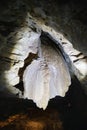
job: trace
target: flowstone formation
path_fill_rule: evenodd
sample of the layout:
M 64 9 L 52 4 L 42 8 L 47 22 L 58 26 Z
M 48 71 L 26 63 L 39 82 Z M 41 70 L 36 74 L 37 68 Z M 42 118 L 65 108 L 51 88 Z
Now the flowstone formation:
M 61 96 L 64 97 L 66 92 L 68 91 L 68 88 L 71 83 L 71 79 L 68 66 L 62 54 L 60 49 L 57 44 L 50 39 L 50 37 L 47 37 L 47 33 L 46 35 L 44 31 L 42 35 L 41 33 L 41 42 L 39 46 L 38 44 L 38 52 L 37 57 L 39 58 L 34 59 L 29 66 L 25 69 L 23 77 L 24 87 L 24 97 L 29 98 L 27 99 L 32 99 L 37 105 L 40 108 L 46 109 L 49 100 L 57 96 Z
M 34 3 L 33 2 L 30 6 L 27 0 L 25 3 L 24 1 L 15 1 L 12 3 L 8 2 L 7 6 L 8 8 L 2 10 L 0 18 L 0 90 L 1 96 L 15 96 L 21 98 L 25 98 L 32 99 L 36 104 L 39 108 L 41 108 L 45 109 L 48 105 L 48 101 L 56 96 L 60 96 L 64 97 L 69 88 L 69 87 L 71 83 L 71 79 L 75 75 L 81 83 L 86 93 L 87 83 L 87 57 L 83 53 L 75 49 L 71 43 L 65 38 L 63 34 L 58 31 L 59 27 L 53 16 L 46 13 L 47 8 L 46 6 L 46 11 L 43 7 L 39 7 Z M 15 87 L 22 82 L 23 82 L 22 90 L 21 91 L 20 87 Z M 49 6 L 50 8 L 50 4 L 49 2 Z M 44 1 L 43 4 L 44 6 Z
M 71 84 L 71 80 L 67 63 L 65 59 L 66 59 L 65 54 L 61 54 L 64 53 L 61 45 L 60 44 L 61 48 L 58 47 L 57 43 L 53 42 L 50 38 L 51 37 L 46 38 L 46 34 L 43 32 L 45 35 L 43 36 L 39 29 L 38 25 L 37 28 L 33 25 L 33 28 L 38 30 L 34 31 L 29 27 L 31 27 L 33 22 L 29 19 L 29 26 L 22 27 L 21 29 L 17 30 L 9 35 L 6 42 L 5 46 L 1 48 L 1 57 L 4 63 L 5 61 L 3 68 L 2 66 L 0 67 L 4 69 L 0 72 L 3 73 L 3 77 L 1 74 L 1 79 L 2 89 L 0 90 L 5 91 L 6 88 L 10 93 L 17 95 L 17 93 L 19 97 L 31 99 L 36 103 L 38 107 L 45 109 L 47 107 L 48 101 L 58 95 L 61 96 L 65 96 L 65 94 L 68 90 L 69 85 Z M 22 96 L 22 92 L 18 89 L 13 86 L 17 85 L 20 81 L 23 81 L 24 85 L 24 93 Z M 30 54 L 31 52 L 31 55 L 35 55 L 37 56 L 32 58 L 32 57 L 28 58 Z M 19 73 L 20 68 L 23 72 L 21 74 L 21 70 L 20 73 Z M 21 69 L 25 66 L 26 66 L 24 70 Z M 31 62 L 29 62 L 30 58 L 31 58 Z M 40 40 L 40 36 L 42 37 Z M 48 36 L 50 36 L 49 33 Z M 26 61 L 27 58 L 27 63 Z

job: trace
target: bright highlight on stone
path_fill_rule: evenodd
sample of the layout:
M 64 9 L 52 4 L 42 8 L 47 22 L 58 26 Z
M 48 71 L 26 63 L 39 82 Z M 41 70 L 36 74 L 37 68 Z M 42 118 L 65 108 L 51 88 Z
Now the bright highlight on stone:
M 64 58 L 59 49 L 58 49 L 55 47 L 59 45 L 54 45 L 57 43 L 52 43 L 53 41 L 44 37 L 45 38 L 40 41 L 42 42 L 38 44 L 38 58 L 33 60 L 30 65 L 28 65 L 24 72 L 23 78 L 24 86 L 24 98 L 32 99 L 36 104 L 39 108 L 47 109 L 46 108 L 50 99 L 54 98 L 56 96 L 60 96 L 64 97 L 66 92 L 68 91 L 68 88 L 71 83 L 71 80 L 68 67 L 66 62 L 65 62 Z

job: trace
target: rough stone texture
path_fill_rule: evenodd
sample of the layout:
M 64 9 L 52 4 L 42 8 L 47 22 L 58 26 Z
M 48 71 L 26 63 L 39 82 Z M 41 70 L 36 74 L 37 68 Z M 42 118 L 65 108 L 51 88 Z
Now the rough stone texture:
M 36 109 L 36 110 L 32 108 L 30 108 L 27 113 L 22 113 L 16 114 L 12 116 L 10 116 L 7 120 L 3 121 L 0 121 L 0 129 L 3 130 L 7 129 L 12 130 L 29 130 L 27 129 L 32 130 L 45 130 L 43 129 L 48 130 L 48 129 L 55 130 L 63 130 L 62 122 L 59 117 L 59 113 L 54 109 L 49 109 L 45 111 L 41 111 Z M 52 117 L 52 113 L 54 114 Z M 29 112 L 32 111 L 31 113 Z
M 0 98 L 0 130 L 22 130 L 31 129 L 38 130 L 38 126 L 40 130 L 62 130 L 86 130 L 87 128 L 87 96 L 85 96 L 81 88 L 81 86 L 77 79 L 75 78 L 72 82 L 72 84 L 68 92 L 64 98 L 60 97 L 56 97 L 55 99 L 50 100 L 49 104 L 46 110 L 44 112 L 42 109 L 38 109 L 34 103 L 32 101 L 15 98 L 8 98 L 6 97 Z
M 30 99 L 32 99 L 37 105 L 40 108 L 46 109 L 49 100 L 57 96 L 57 95 L 60 96 L 64 97 L 66 92 L 67 92 L 69 87 L 71 83 L 71 77 L 69 72 L 68 63 L 65 61 L 67 61 L 66 56 L 62 47 L 60 43 L 57 42 L 57 44 L 53 39 L 48 33 L 42 32 L 40 37 L 41 41 L 38 46 L 38 51 L 37 58 L 32 60 L 31 64 L 28 65 L 24 71 L 23 77 L 24 89 L 24 97 Z M 59 50 L 59 46 L 60 44 L 61 48 Z M 36 47 L 34 46 L 33 46 L 34 48 Z M 31 87 L 32 85 L 32 89 Z
M 33 31 L 35 35 L 35 31 L 39 33 L 41 29 L 50 33 L 54 38 L 58 40 L 62 43 L 65 50 L 68 55 L 73 62 L 75 61 L 74 65 L 76 66 L 77 70 L 79 70 L 81 74 L 79 75 L 77 71 L 73 70 L 76 75 L 82 82 L 85 86 L 87 85 L 86 81 L 87 77 L 87 66 L 86 61 L 87 63 L 87 57 L 85 56 L 87 53 L 86 40 L 87 42 L 86 31 L 87 33 L 86 24 L 86 12 L 87 12 L 85 4 L 81 4 L 80 2 L 74 1 L 66 1 L 68 0 L 62 1 L 55 1 L 49 0 L 48 2 L 43 0 L 39 1 L 35 0 L 34 1 L 30 0 L 31 1 L 23 0 L 10 0 L 9 2 L 3 1 L 1 1 L 0 8 L 0 46 L 1 44 L 0 51 L 0 77 L 1 86 L 7 87 L 7 83 L 12 92 L 17 94 L 22 92 L 17 89 L 10 86 L 12 86 L 18 83 L 19 83 L 19 78 L 18 74 L 19 68 L 23 66 L 24 65 L 24 61 L 23 61 L 25 58 L 20 56 L 21 54 L 22 48 L 19 44 L 21 40 L 21 45 L 23 44 L 22 43 L 21 39 L 26 40 L 24 39 L 29 37 L 28 36 L 27 31 L 33 30 Z M 81 55 L 79 51 L 73 49 L 72 45 L 65 43 L 69 43 L 69 41 L 79 50 L 80 50 L 82 54 Z M 68 47 L 66 46 L 71 45 Z M 23 55 L 26 57 L 25 54 Z M 31 35 L 33 35 L 32 32 Z M 38 29 L 41 28 L 40 30 Z M 68 51 L 70 50 L 71 52 Z M 83 69 L 84 66 L 84 71 Z
M 7 21 L 5 28 L 3 26 L 1 31 L 4 33 L 5 32 L 3 31 L 8 29 L 9 31 L 13 29 L 14 28 L 9 29 L 10 23 L 13 28 L 15 24 L 16 25 L 17 25 L 23 22 L 23 21 L 26 16 L 27 10 L 39 19 L 42 18 L 42 22 L 44 21 L 46 25 L 49 25 L 53 27 L 57 30 L 63 33 L 75 46 L 78 49 L 87 54 L 86 43 L 87 39 L 86 35 L 87 31 L 87 20 L 86 16 L 87 12 L 86 5 L 84 1 L 80 2 L 77 0 L 72 0 L 74 1 L 68 0 L 64 0 L 66 1 L 60 0 L 54 0 L 56 1 L 48 0 L 49 1 L 43 0 L 39 1 L 35 0 L 34 1 L 30 0 L 31 1 L 25 0 L 15 0 L 17 1 L 11 0 L 8 2 L 4 0 L 5 1 L 1 1 L 1 9 L 0 7 L 1 13 L 0 11 L 1 16 L 0 17 L 1 21 L 0 23 L 4 22 L 5 23 Z M 8 31 L 7 32 L 8 34 Z
M 18 61 L 20 56 L 17 56 L 11 53 L 13 49 L 16 44 L 13 41 L 15 41 L 15 37 L 16 33 L 21 32 L 18 30 L 22 30 L 23 34 L 22 35 L 24 34 L 24 29 L 27 25 L 26 23 L 31 24 L 32 23 L 31 29 L 27 29 L 39 32 L 38 27 L 37 28 L 35 22 L 39 24 L 37 25 L 42 28 L 42 30 L 49 32 L 53 37 L 61 42 L 65 50 L 74 64 L 80 71 L 82 74 L 79 75 L 76 70 L 77 69 L 73 70 L 77 75 L 78 79 L 83 79 L 83 83 L 86 87 L 87 85 L 87 76 L 86 78 L 87 72 L 87 64 L 86 66 L 87 60 L 87 24 L 87 6 L 84 2 L 84 0 L 81 2 L 77 0 L 54 0 L 56 1 L 50 0 L 39 0 L 41 1 L 35 0 L 1 0 L 0 3 L 0 88 L 4 85 L 6 90 L 7 83 L 5 78 L 6 72 L 10 72 L 11 67 L 16 66 L 23 66 L 24 63 L 22 61 Z M 39 128 L 42 129 L 46 128 L 47 130 L 52 128 L 52 130 L 58 129 L 62 130 L 63 128 L 67 130 L 87 130 L 87 96 L 85 96 L 81 88 L 81 84 L 74 79 L 72 85 L 68 94 L 66 97 L 61 99 L 61 101 L 57 99 L 57 106 L 54 105 L 55 100 L 53 100 L 52 105 L 52 109 L 44 112 L 40 109 L 37 114 L 36 106 L 35 108 L 34 103 L 32 106 L 30 102 L 26 103 L 25 104 L 26 100 L 11 99 L 4 98 L 6 96 L 7 92 L 1 93 L 0 94 L 3 98 L 1 98 L 0 99 L 0 129 L 3 130 L 8 130 L 6 129 L 13 130 L 20 130 L 20 127 L 24 129 L 35 129 L 35 130 Z M 16 94 L 20 93 L 19 89 L 13 88 L 11 84 L 9 89 L 13 89 L 11 91 Z M 35 57 L 35 55 L 29 55 L 31 56 L 25 60 L 26 64 L 29 64 L 31 61 L 31 57 Z M 17 69 L 17 73 L 14 74 L 18 76 L 18 69 L 20 72 L 19 74 L 22 80 L 23 70 L 19 70 L 19 67 Z M 12 47 L 8 48 L 7 43 L 10 43 L 10 41 L 12 41 L 11 43 Z M 17 79 L 15 83 L 19 82 L 19 77 L 15 78 Z M 7 57 L 9 58 L 3 57 L 1 51 L 5 56 L 9 56 Z M 30 18 L 32 22 L 28 23 L 28 22 Z M 8 57 L 13 57 L 13 55 L 15 60 Z M 53 107 L 57 109 L 58 110 L 54 110 Z M 78 49 L 77 50 L 73 50 L 74 48 Z M 80 64 L 84 64 L 81 67 Z M 50 123 L 46 121 L 46 120 L 50 121 Z M 74 47 L 73 49 L 72 43 Z M 72 66 L 72 64 L 68 65 Z M 25 65 L 23 69 L 26 67 Z M 84 66 L 84 70 L 83 72 L 83 68 Z M 31 115 L 31 119 L 29 118 Z M 10 53 L 6 53 L 9 52 L 10 50 Z M 38 122 L 35 121 L 38 120 Z M 20 39 L 20 34 L 19 37 Z M 68 48 L 66 47 L 69 46 Z M 18 85 L 21 86 L 23 85 Z M 35 118 L 33 117 L 36 116 Z M 61 122 L 62 119 L 62 124 Z

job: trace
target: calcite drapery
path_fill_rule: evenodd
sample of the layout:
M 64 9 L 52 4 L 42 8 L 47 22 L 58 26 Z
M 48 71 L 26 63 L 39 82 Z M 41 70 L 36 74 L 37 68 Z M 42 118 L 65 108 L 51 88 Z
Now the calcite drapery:
M 46 39 L 46 35 L 44 36 L 40 35 L 45 38 L 41 40 L 41 44 L 38 48 L 38 58 L 32 61 L 30 65 L 25 69 L 23 77 L 24 87 L 24 97 L 30 99 L 32 99 L 36 104 L 39 108 L 47 109 L 46 108 L 48 104 L 48 101 L 56 96 L 60 96 L 64 97 L 66 92 L 68 91 L 68 88 L 71 83 L 71 78 L 69 73 L 69 69 L 61 52 L 61 50 L 58 50 L 60 49 L 56 47 L 59 46 L 48 37 Z
M 25 97 L 29 98 L 30 97 L 26 96 L 26 90 L 30 89 L 24 89 L 24 97 L 19 89 L 13 87 L 20 82 L 19 69 L 24 67 L 26 58 L 28 58 L 28 57 L 30 53 L 34 54 L 38 54 L 38 58 L 47 57 L 48 53 L 48 51 L 49 50 L 50 54 L 53 47 L 50 50 L 49 48 L 45 47 L 45 52 L 43 48 L 46 46 L 42 43 L 42 47 L 40 47 L 40 38 L 41 32 L 39 32 L 39 28 L 41 28 L 40 30 L 46 31 L 60 43 L 55 47 L 60 46 L 62 44 L 60 49 L 61 51 L 61 55 L 58 57 L 60 57 L 62 63 L 67 64 L 64 62 L 68 62 L 67 63 L 70 68 L 70 71 L 77 76 L 80 81 L 82 81 L 81 79 L 85 77 L 86 73 L 83 76 L 80 72 L 79 74 L 80 69 L 78 67 L 77 61 L 75 63 L 74 62 L 72 59 L 72 57 L 69 52 L 70 49 L 73 53 L 75 58 L 77 59 L 77 57 L 75 57 L 76 53 L 75 55 L 75 49 L 74 51 L 72 46 L 72 48 L 69 48 L 67 40 L 65 40 L 63 36 L 57 32 L 52 28 L 48 26 L 47 26 L 43 23 L 42 23 L 31 16 L 28 15 L 26 20 L 25 21 L 24 25 L 19 28 L 16 29 L 7 36 L 7 38 L 3 37 L 2 35 L 0 36 L 2 40 L 1 40 L 3 44 L 1 44 L 0 53 L 0 82 L 1 84 L 0 91 L 4 91 L 6 90 L 13 94 L 18 95 L 18 96 L 23 98 Z M 54 71 L 56 67 L 52 67 L 56 65 L 50 66 L 48 63 L 41 59 L 38 59 L 37 62 L 35 58 L 33 62 L 31 62 L 31 66 L 33 66 L 35 62 L 39 64 L 39 65 L 44 64 L 46 64 L 43 68 L 47 69 L 47 73 L 51 76 L 49 76 L 51 79 L 52 75 L 51 77 L 52 73 L 56 78 Z M 41 106 L 41 102 L 40 102 L 39 106 L 38 103 L 35 101 L 37 104 L 37 106 L 45 108 L 47 105 L 49 99 L 50 99 L 49 97 L 45 98 L 43 95 L 41 99 L 46 99 L 45 105 Z M 65 93 L 68 89 L 66 86 L 64 91 L 64 88 L 62 89 L 64 93 L 59 93 L 59 94 L 54 91 L 54 93 L 52 97 L 54 97 L 57 95 L 64 96 Z M 67 69 L 66 65 L 65 64 L 63 67 L 65 66 L 66 70 L 66 75 L 68 74 L 68 78 L 70 79 L 70 77 L 68 72 L 66 69 Z M 57 53 L 56 49 L 54 49 L 52 50 L 56 50 L 52 52 L 55 56 L 55 58 Z M 54 60 L 55 59 L 54 57 L 50 58 L 49 57 L 51 56 L 48 56 L 47 60 L 50 59 Z M 29 65 L 29 68 L 25 70 L 25 74 L 30 67 Z M 57 70 L 59 69 L 60 74 L 62 75 L 59 68 L 61 68 L 60 66 Z M 86 80 L 83 80 L 83 83 L 86 83 Z M 67 82 L 68 86 L 69 87 L 70 82 Z M 41 73 L 42 73 L 42 66 L 41 68 Z M 48 88 L 48 94 L 49 92 L 49 86 Z M 66 46 L 69 50 L 67 51 Z M 62 57 L 65 55 L 65 60 L 64 58 L 63 60 L 64 57 Z M 42 79 L 44 79 L 44 77 L 43 75 Z M 72 62 L 70 61 L 71 59 L 73 61 Z M 46 72 L 44 71 L 43 71 L 44 74 Z M 50 83 L 49 77 L 48 80 Z M 43 39 L 41 42 L 43 43 L 42 41 L 44 41 Z M 75 67 L 74 65 L 76 65 L 76 69 Z M 40 51 L 38 50 L 43 49 Z M 47 52 L 46 53 L 46 49 L 47 49 Z M 59 61 L 58 63 L 55 64 L 59 64 Z M 33 96 L 32 99 L 34 100 Z M 50 61 L 51 63 L 53 62 L 51 61 Z M 42 81 L 46 82 L 44 80 Z M 42 57 L 41 55 L 42 52 Z M 70 62 L 67 61 L 69 60 Z M 26 88 L 28 87 L 23 87 Z M 53 86 L 52 89 L 53 91 Z M 61 43 L 59 42 L 61 41 Z M 63 44 L 63 48 L 62 46 Z M 64 51 L 65 49 L 65 53 Z M 61 77 L 63 76 L 59 76 Z M 70 81 L 69 79 L 68 81 Z M 40 101 L 42 100 L 38 100 Z M 70 56 L 70 59 L 69 58 Z M 79 58 L 78 59 L 79 61 Z M 86 64 L 85 65 L 86 67 Z

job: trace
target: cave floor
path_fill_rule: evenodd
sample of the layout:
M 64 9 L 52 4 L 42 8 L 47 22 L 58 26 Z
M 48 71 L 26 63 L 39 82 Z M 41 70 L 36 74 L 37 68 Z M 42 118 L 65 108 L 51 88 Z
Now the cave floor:
M 51 100 L 48 105 L 47 109 L 45 111 L 36 107 L 36 106 L 33 102 L 29 100 L 25 100 L 16 98 L 0 98 L 0 130 L 36 130 L 84 130 L 82 129 L 87 130 L 87 118 L 86 120 L 84 116 L 78 114 L 78 112 L 74 109 L 72 105 L 69 101 L 68 98 L 64 98 L 56 97 L 56 98 Z
M 55 98 L 50 100 L 47 108 L 45 109 L 47 110 L 40 109 L 36 107 L 35 103 L 33 103 L 33 101 L 25 99 L 13 98 L 9 97 L 5 97 L 5 95 L 1 94 L 0 97 L 0 130 L 40 130 L 87 130 L 87 96 L 86 96 L 81 88 L 81 86 L 77 79 L 75 78 L 76 79 L 72 80 L 72 84 L 69 89 L 65 97 L 55 97 Z M 1 96 L 2 95 L 4 96 Z

